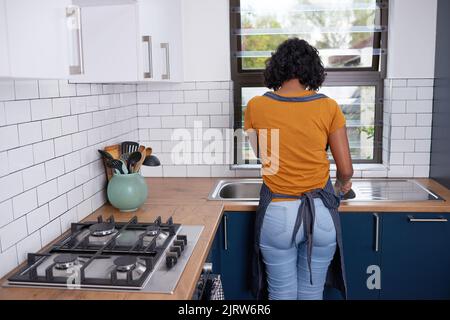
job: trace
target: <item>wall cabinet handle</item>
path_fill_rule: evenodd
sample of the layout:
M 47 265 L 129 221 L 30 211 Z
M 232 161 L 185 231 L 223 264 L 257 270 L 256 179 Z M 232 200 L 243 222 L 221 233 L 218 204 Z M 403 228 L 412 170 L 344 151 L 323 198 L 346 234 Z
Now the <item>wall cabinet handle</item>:
M 228 229 L 227 225 L 228 221 L 227 215 L 224 215 L 224 250 L 228 251 L 228 235 L 227 233 Z
M 378 214 L 376 213 L 373 214 L 373 215 L 375 219 L 375 241 L 374 248 L 375 252 L 379 252 L 379 242 L 380 234 L 379 236 L 380 230 L 380 218 Z
M 418 218 L 414 218 L 413 216 L 408 216 L 409 221 L 415 223 L 444 223 L 448 222 L 448 219 L 442 217 L 438 218 L 426 218 L 422 219 Z
M 67 6 L 66 11 L 67 24 L 70 34 L 70 53 L 74 56 L 70 59 L 69 68 L 69 75 L 79 75 L 84 73 L 83 52 L 82 32 L 81 15 L 81 11 L 80 7 L 76 6 Z
M 165 55 L 166 73 L 161 76 L 163 80 L 169 80 L 170 78 L 170 47 L 169 43 L 160 43 L 161 49 L 165 49 L 166 55 Z
M 145 79 L 149 79 L 153 78 L 153 65 L 152 46 L 152 37 L 150 36 L 143 36 L 142 38 L 142 42 L 147 44 L 146 49 L 148 57 L 148 71 L 144 71 L 143 76 Z

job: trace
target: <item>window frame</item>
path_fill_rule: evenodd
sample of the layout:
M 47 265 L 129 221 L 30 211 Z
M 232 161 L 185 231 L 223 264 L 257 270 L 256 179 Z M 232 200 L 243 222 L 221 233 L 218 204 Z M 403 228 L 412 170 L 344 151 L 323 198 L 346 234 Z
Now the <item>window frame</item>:
M 381 19 L 381 25 L 386 27 L 384 31 L 374 33 L 374 49 L 380 49 L 385 53 L 374 57 L 371 68 L 326 68 L 327 76 L 323 86 L 371 86 L 375 87 L 375 119 L 374 156 L 372 160 L 355 160 L 354 163 L 363 164 L 381 164 L 383 151 L 383 124 L 384 102 L 384 82 L 387 70 L 388 16 L 389 0 L 376 0 L 380 7 Z M 243 87 L 264 87 L 264 81 L 263 70 L 242 70 L 240 59 L 236 57 L 236 52 L 240 51 L 241 47 L 240 36 L 233 31 L 239 29 L 241 21 L 239 10 L 235 9 L 240 7 L 240 0 L 229 0 L 230 7 L 229 11 L 230 17 L 230 54 L 231 76 L 233 83 L 233 102 L 234 106 L 233 125 L 234 130 L 242 129 L 242 99 L 241 92 Z M 238 143 L 234 143 L 234 166 L 241 165 L 242 160 L 238 161 L 237 156 L 240 152 L 237 152 Z M 379 65 L 379 70 L 375 70 L 376 66 Z M 244 163 L 249 164 L 248 159 Z

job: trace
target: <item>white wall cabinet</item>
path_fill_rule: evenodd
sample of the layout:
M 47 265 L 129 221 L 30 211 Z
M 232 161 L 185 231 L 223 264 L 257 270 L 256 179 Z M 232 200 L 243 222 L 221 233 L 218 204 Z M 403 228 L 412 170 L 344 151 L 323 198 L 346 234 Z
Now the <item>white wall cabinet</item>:
M 67 78 L 69 74 L 69 35 L 67 25 L 66 9 L 71 5 L 72 0 L 3 0 L 0 11 L 5 17 L 1 23 L 0 41 L 3 42 L 6 36 L 7 52 L 0 49 L 0 56 L 8 55 L 9 59 L 9 76 L 16 78 Z
M 82 41 L 84 69 L 84 73 L 71 78 L 71 82 L 81 83 L 98 82 L 179 82 L 183 80 L 182 32 L 181 27 L 182 18 L 181 7 L 181 0 L 139 0 L 134 3 L 106 6 L 94 6 L 82 7 L 81 14 Z
M 9 54 L 8 49 L 8 41 L 6 25 L 6 0 L 0 0 L 0 77 L 10 77 Z

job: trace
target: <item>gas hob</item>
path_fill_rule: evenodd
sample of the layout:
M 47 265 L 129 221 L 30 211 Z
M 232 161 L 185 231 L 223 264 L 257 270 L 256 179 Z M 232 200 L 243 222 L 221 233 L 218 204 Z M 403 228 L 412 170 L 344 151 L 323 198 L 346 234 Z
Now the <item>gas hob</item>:
M 140 223 L 136 217 L 125 223 L 115 221 L 113 217 L 105 220 L 100 216 L 96 222 L 72 223 L 70 234 L 54 245 L 45 253 L 29 253 L 26 266 L 8 279 L 6 286 L 26 286 L 55 287 L 75 289 L 118 290 L 139 291 L 159 293 L 173 293 L 203 229 L 203 226 L 191 226 L 176 224 L 171 217 L 164 223 L 159 216 L 153 223 Z

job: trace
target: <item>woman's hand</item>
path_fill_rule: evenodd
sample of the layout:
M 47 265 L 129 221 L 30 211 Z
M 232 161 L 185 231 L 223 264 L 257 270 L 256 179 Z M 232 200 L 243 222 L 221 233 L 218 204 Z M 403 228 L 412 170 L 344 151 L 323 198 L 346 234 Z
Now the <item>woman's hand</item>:
M 340 194 L 344 195 L 348 193 L 351 190 L 352 186 L 352 182 L 353 181 L 349 180 L 346 182 L 344 182 L 344 183 L 339 180 L 336 180 L 335 186 L 335 190 Z

